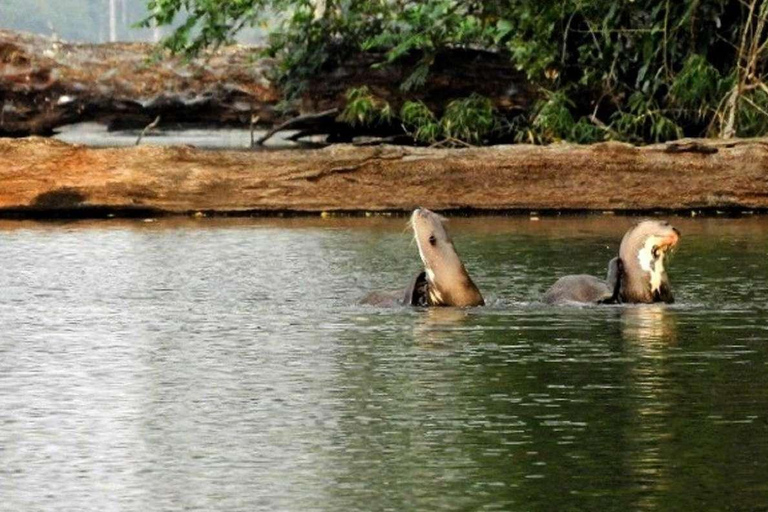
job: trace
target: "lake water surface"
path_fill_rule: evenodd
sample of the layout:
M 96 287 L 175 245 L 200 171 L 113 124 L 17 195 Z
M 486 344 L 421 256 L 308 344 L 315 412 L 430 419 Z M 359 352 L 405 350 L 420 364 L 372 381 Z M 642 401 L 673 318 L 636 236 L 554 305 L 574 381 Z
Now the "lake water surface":
M 668 306 L 550 307 L 536 301 L 556 277 L 569 272 L 602 275 L 632 217 L 512 218 L 481 217 L 449 221 L 456 246 L 489 305 L 471 310 L 380 308 L 356 304 L 368 290 L 401 288 L 421 266 L 404 219 L 161 220 L 157 222 L 0 223 L 0 510 L 273 510 L 278 511 L 415 510 L 768 510 L 768 218 L 669 219 L 682 231 L 682 241 L 668 268 L 678 303 Z

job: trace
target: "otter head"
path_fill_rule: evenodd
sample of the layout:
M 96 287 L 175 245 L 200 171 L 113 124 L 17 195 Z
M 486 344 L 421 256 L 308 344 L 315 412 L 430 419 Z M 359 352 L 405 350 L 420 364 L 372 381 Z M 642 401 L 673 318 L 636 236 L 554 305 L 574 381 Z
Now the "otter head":
M 620 245 L 619 256 L 624 266 L 621 281 L 621 298 L 624 302 L 637 303 L 665 302 L 670 303 L 674 300 L 664 264 L 667 253 L 676 246 L 680 237 L 680 232 L 665 221 L 645 220 L 638 223 L 625 234 Z
M 446 219 L 424 208 L 417 208 L 411 216 L 411 223 L 421 259 L 425 268 L 426 278 L 428 283 L 429 305 L 435 305 L 466 307 L 484 305 L 483 297 L 465 269 L 443 224 Z

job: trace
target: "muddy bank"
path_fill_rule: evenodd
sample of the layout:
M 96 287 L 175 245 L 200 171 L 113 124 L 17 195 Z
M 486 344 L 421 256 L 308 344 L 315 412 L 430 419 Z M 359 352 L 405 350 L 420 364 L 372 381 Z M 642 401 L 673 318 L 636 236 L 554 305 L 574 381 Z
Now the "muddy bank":
M 359 147 L 339 145 L 320 150 L 260 151 L 207 151 L 184 147 L 89 148 L 36 137 L 23 139 L 0 139 L 0 213 L 7 216 L 54 216 L 79 212 L 86 216 L 144 214 L 206 212 L 224 213 L 406 211 L 420 205 L 440 210 L 470 209 L 490 212 L 508 210 L 605 210 L 628 211 L 666 209 L 768 209 L 768 140 L 682 142 L 640 148 L 617 143 L 582 146 L 557 145 L 546 147 L 520 145 L 449 150 L 402 147 Z

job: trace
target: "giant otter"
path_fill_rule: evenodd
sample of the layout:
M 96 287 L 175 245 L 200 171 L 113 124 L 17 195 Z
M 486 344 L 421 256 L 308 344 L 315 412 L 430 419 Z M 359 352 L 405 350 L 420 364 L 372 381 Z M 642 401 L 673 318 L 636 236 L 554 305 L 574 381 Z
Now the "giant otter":
M 424 269 L 413 278 L 402 296 L 401 303 L 405 305 L 418 306 L 441 306 L 470 307 L 484 305 L 484 300 L 480 292 L 468 274 L 454 247 L 453 243 L 444 226 L 444 218 L 425 208 L 417 208 L 412 215 L 410 221 Z M 364 298 L 362 302 L 367 304 L 384 305 L 394 302 L 392 294 L 373 292 Z
M 681 233 L 667 222 L 652 220 L 645 220 L 638 223 L 625 234 L 620 245 L 619 256 L 623 264 L 620 297 L 623 302 L 632 303 L 651 303 L 658 302 L 673 303 L 674 299 L 664 264 L 666 254 L 677 245 Z
M 620 298 L 620 280 L 623 269 L 623 264 L 620 258 L 616 257 L 609 261 L 607 277 L 605 281 L 590 275 L 570 275 L 562 277 L 546 292 L 543 298 L 544 302 L 552 304 L 562 304 L 570 302 L 606 304 L 619 302 Z
M 576 275 L 561 277 L 544 295 L 543 300 L 549 304 L 580 303 L 614 303 L 618 302 L 633 303 L 673 302 L 674 300 L 664 265 L 664 260 L 668 251 L 676 246 L 680 236 L 680 232 L 667 222 L 652 220 L 644 220 L 632 227 L 623 237 L 619 251 L 619 257 L 610 260 L 607 280 L 604 282 L 592 276 L 584 275 Z

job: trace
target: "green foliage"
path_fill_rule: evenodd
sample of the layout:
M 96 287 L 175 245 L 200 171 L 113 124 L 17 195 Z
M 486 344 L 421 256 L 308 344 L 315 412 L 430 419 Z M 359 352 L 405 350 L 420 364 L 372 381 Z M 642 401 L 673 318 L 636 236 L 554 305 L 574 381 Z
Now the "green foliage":
M 191 52 L 228 40 L 243 26 L 260 23 L 274 12 L 284 13 L 271 31 L 269 52 L 281 62 L 279 79 L 289 97 L 300 93 L 307 78 L 361 50 L 381 53 L 381 67 L 406 59 L 416 63 L 400 85 L 409 100 L 400 111 L 400 118 L 417 139 L 429 144 L 446 138 L 478 143 L 501 137 L 544 143 L 559 140 L 586 142 L 610 138 L 640 142 L 662 141 L 684 136 L 744 134 L 763 135 L 768 132 L 768 107 L 763 79 L 766 68 L 768 0 L 634 0 L 628 3 L 611 0 L 516 1 L 434 0 L 407 2 L 400 0 L 326 0 L 324 10 L 308 0 L 149 0 L 149 6 L 155 13 L 147 22 L 171 23 L 185 9 L 191 16 L 166 43 L 176 51 Z M 457 48 L 483 49 L 507 56 L 535 86 L 546 92 L 525 118 L 507 119 L 484 102 L 472 97 L 438 107 L 445 114 L 439 119 L 417 99 L 439 51 Z M 351 98 L 346 113 L 350 122 L 371 123 L 377 106 L 364 94 Z
M 570 141 L 582 144 L 598 142 L 610 137 L 610 131 L 602 127 L 596 125 L 586 117 L 581 117 L 578 122 L 574 124 L 569 137 Z
M 494 109 L 490 99 L 474 94 L 467 98 L 455 100 L 449 103 L 440 123 L 442 132 L 445 138 L 458 140 L 472 144 L 481 144 L 496 126 L 496 121 Z
M 418 64 L 407 78 L 400 84 L 400 89 L 405 92 L 409 92 L 419 88 L 425 84 L 428 77 L 430 64 L 430 59 L 422 59 L 422 61 Z
M 738 125 L 737 135 L 743 137 L 753 137 L 764 136 L 768 131 L 768 93 L 762 89 L 757 89 L 742 97 L 742 108 L 739 109 L 737 127 Z
M 413 130 L 412 135 L 415 140 L 424 143 L 434 144 L 440 138 L 442 133 L 440 124 L 431 110 L 422 101 L 407 101 L 402 107 L 400 113 L 400 117 L 406 127 Z
M 613 115 L 613 128 L 626 140 L 638 142 L 646 140 L 651 140 L 656 142 L 669 140 L 682 137 L 682 129 L 663 110 L 659 108 L 655 101 L 638 91 L 630 97 L 628 103 L 629 109 L 626 111 L 620 110 Z
M 546 143 L 564 140 L 580 143 L 590 143 L 604 140 L 611 136 L 611 131 L 605 127 L 597 125 L 584 115 L 576 122 L 571 111 L 574 107 L 574 103 L 569 98 L 565 91 L 560 90 L 555 92 L 549 91 L 544 92 L 545 99 L 539 102 L 530 127 L 525 132 L 518 134 L 517 141 L 523 140 L 523 136 L 527 135 L 532 142 Z
M 379 33 L 365 40 L 362 44 L 362 50 L 378 50 L 386 52 L 386 61 L 391 63 L 403 57 L 417 53 L 424 56 L 408 78 L 404 80 L 401 87 L 403 91 L 410 91 L 424 84 L 428 76 L 429 69 L 436 51 L 442 48 L 473 44 L 479 41 L 492 42 L 493 31 L 484 26 L 481 20 L 470 12 L 470 3 L 447 0 L 408 3 L 402 11 L 392 10 Z
M 479 144 L 485 141 L 492 131 L 497 128 L 497 121 L 492 104 L 488 98 L 474 94 L 469 97 L 451 101 L 440 119 L 421 101 L 407 101 L 401 109 L 400 114 L 401 121 L 409 130 L 415 140 L 422 143 L 433 144 L 440 142 L 444 142 L 450 145 L 463 144 Z
M 699 54 L 692 54 L 687 59 L 670 86 L 670 102 L 680 107 L 689 110 L 700 116 L 705 115 L 708 109 L 718 102 L 732 85 L 731 80 L 724 80 L 716 68 L 707 61 L 705 57 Z
M 566 94 L 562 91 L 556 92 L 546 92 L 547 98 L 539 104 L 538 111 L 533 119 L 532 126 L 536 132 L 539 140 L 546 142 L 565 139 L 568 139 L 575 125 L 574 119 L 570 110 L 573 106 L 573 102 L 569 100 Z
M 295 2 L 286 1 L 252 0 L 147 0 L 147 16 L 139 25 L 146 27 L 154 25 L 172 25 L 177 18 L 183 20 L 165 41 L 166 46 L 171 50 L 178 53 L 195 54 L 204 48 L 234 41 L 235 34 L 246 26 L 254 26 L 261 21 L 271 5 L 284 4 L 286 7 Z
M 363 126 L 372 125 L 376 123 L 392 121 L 392 112 L 389 104 L 373 96 L 367 86 L 357 88 L 353 88 L 347 91 L 346 97 L 347 101 L 345 108 L 340 117 L 341 120 L 348 123 L 353 126 Z

